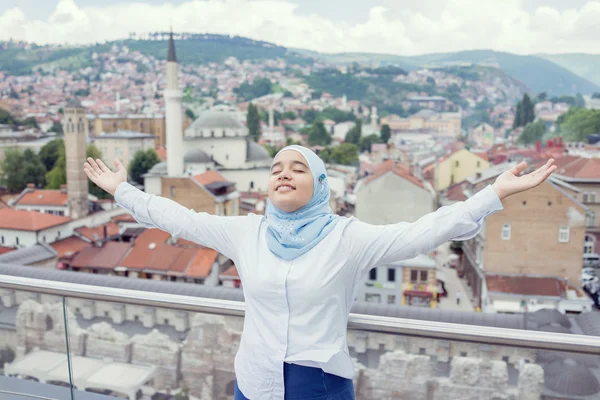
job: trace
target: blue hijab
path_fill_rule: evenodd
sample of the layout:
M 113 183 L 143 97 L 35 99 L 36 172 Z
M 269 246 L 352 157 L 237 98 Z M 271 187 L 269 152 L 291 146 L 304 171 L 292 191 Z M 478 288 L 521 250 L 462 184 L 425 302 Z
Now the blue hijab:
M 306 205 L 294 212 L 284 212 L 276 208 L 268 199 L 266 210 L 266 217 L 268 225 L 266 234 L 268 247 L 275 255 L 285 260 L 292 260 L 304 254 L 314 247 L 330 233 L 341 218 L 334 214 L 329 206 L 330 192 L 324 162 L 312 151 L 302 146 L 292 145 L 284 148 L 277 153 L 278 154 L 284 151 L 297 151 L 306 159 L 314 180 L 314 187 L 312 199 Z

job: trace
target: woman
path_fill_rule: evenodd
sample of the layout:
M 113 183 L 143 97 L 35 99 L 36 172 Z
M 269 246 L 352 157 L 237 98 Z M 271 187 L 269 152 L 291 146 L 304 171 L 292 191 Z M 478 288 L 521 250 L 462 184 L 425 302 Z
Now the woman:
M 288 146 L 280 151 L 273 160 L 268 188 L 269 198 L 265 216 L 254 215 L 226 217 L 194 212 L 169 199 L 147 194 L 126 183 L 127 173 L 119 161 L 115 160 L 116 171 L 112 172 L 99 160 L 88 159 L 84 166 L 87 176 L 100 187 L 114 195 L 116 202 L 131 213 L 141 225 L 151 228 L 158 228 L 180 237 L 217 250 L 234 261 L 243 284 L 246 310 L 243 333 L 235 362 L 236 383 L 234 399 L 354 399 L 352 379 L 354 368 L 346 343 L 347 319 L 359 285 L 368 271 L 377 266 L 412 258 L 450 240 L 465 240 L 477 235 L 485 216 L 502 209 L 501 199 L 541 184 L 554 171 L 553 160 L 531 174 L 518 177 L 527 165 L 522 163 L 499 176 L 495 182 L 466 201 L 442 208 L 412 223 L 375 226 L 350 218 L 334 215 L 328 205 L 330 192 L 324 164 L 315 153 L 301 146 Z

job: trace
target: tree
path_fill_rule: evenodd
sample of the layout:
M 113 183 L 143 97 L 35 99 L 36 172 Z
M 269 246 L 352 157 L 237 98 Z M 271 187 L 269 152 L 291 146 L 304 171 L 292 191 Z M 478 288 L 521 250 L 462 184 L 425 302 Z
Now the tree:
M 519 127 L 527 125 L 529 123 L 534 121 L 535 117 L 534 106 L 528 94 L 524 94 L 524 95 L 522 100 L 518 102 L 516 109 L 515 116 L 513 123 L 513 129 Z
M 361 120 L 357 120 L 355 126 L 350 129 L 347 133 L 345 137 L 345 142 L 354 144 L 358 146 L 362 133 L 362 122 Z
M 64 147 L 64 143 L 63 139 L 55 139 L 45 144 L 41 149 L 40 148 L 39 157 L 41 161 L 44 165 L 47 171 L 51 171 L 60 155 L 60 149 Z
M 16 124 L 16 120 L 13 117 L 9 112 L 2 108 L 0 108 L 0 124 L 3 124 L 12 125 Z
M 524 126 L 529 123 L 534 121 L 535 117 L 534 108 L 533 104 L 528 94 L 526 92 L 523 97 L 522 104 L 522 126 Z
M 148 172 L 152 167 L 160 162 L 160 160 L 157 154 L 154 149 L 151 148 L 146 150 L 138 150 L 135 154 L 129 165 L 129 173 L 133 181 L 141 184 L 143 183 L 143 179 L 142 175 Z
M 24 171 L 24 180 L 25 184 L 32 183 L 36 185 L 36 187 L 45 187 L 45 175 L 47 171 L 45 166 L 40 159 L 39 156 L 30 149 L 26 149 L 23 154 L 25 163 L 23 167 Z
M 339 145 L 334 147 L 329 147 L 320 152 L 320 156 L 324 162 L 346 165 L 353 165 L 358 163 L 358 149 L 357 145 L 350 143 L 343 143 Z
M 302 120 L 303 118 L 305 122 L 309 124 L 313 123 L 316 119 L 318 115 L 318 113 L 316 110 L 312 109 L 307 109 L 309 110 L 304 111 L 302 115 Z
M 600 92 L 594 92 L 591 97 L 593 99 L 600 99 Z
M 382 125 L 382 126 L 380 134 L 381 134 L 381 142 L 387 144 L 391 136 L 391 129 L 389 125 L 387 124 Z
M 571 107 L 567 112 L 559 117 L 557 121 L 559 133 L 567 140 L 580 141 L 585 141 L 588 135 L 594 134 L 600 132 L 600 110 Z
M 25 172 L 23 166 L 25 163 L 25 159 L 23 153 L 18 149 L 7 149 L 4 155 L 4 159 L 0 163 L 0 169 L 1 173 L 0 178 L 0 182 L 2 185 L 7 187 L 8 191 L 13 192 L 18 192 L 24 189 L 26 185 L 25 180 Z
M 316 122 L 311 128 L 309 132 L 308 141 L 309 145 L 320 145 L 324 146 L 330 144 L 332 140 L 331 135 L 327 131 L 323 123 L 321 122 Z
M 548 96 L 546 92 L 540 92 L 537 97 L 538 101 L 542 102 L 546 100 L 547 100 Z
M 372 144 L 377 143 L 379 143 L 380 139 L 378 135 L 374 134 L 371 134 L 371 135 L 363 137 L 360 138 L 359 143 L 359 149 L 361 152 L 366 151 L 371 152 L 371 148 Z
M 535 122 L 527 124 L 519 137 L 518 142 L 525 144 L 530 144 L 534 143 L 539 140 L 541 140 L 543 136 L 546 132 L 546 126 L 544 120 L 539 120 Z
M 54 121 L 52 126 L 49 130 L 49 132 L 54 132 L 58 135 L 60 136 L 64 135 L 63 127 L 61 123 L 59 122 Z
M 293 120 L 296 119 L 296 114 L 292 111 L 286 111 L 281 115 L 281 119 L 289 119 Z
M 579 93 L 577 93 L 575 97 L 575 107 L 580 107 L 582 108 L 586 106 L 585 100 L 581 94 Z
M 63 144 L 58 151 L 58 157 L 51 170 L 47 172 L 46 177 L 46 189 L 59 189 L 61 184 L 66 184 L 66 159 L 64 141 Z
M 196 118 L 196 116 L 193 111 L 188 108 L 186 108 L 185 115 L 192 120 L 195 120 Z
M 260 124 L 260 118 L 257 107 L 251 103 L 250 103 L 248 107 L 247 118 L 246 117 L 247 126 L 250 136 L 254 141 L 258 141 L 261 135 Z

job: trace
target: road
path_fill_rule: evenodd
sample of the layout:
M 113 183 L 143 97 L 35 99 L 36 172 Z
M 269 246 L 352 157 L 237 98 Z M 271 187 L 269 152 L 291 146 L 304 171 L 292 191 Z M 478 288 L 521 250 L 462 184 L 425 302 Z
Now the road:
M 458 278 L 456 270 L 442 265 L 447 260 L 448 256 L 452 253 L 449 249 L 449 242 L 437 248 L 436 262 L 438 266 L 438 270 L 445 276 L 445 286 L 448 293 L 448 297 L 441 297 L 438 306 L 439 309 L 443 309 L 469 311 L 475 311 L 474 307 L 469 299 L 469 294 L 463 281 Z M 460 304 L 456 304 L 456 292 L 460 290 Z

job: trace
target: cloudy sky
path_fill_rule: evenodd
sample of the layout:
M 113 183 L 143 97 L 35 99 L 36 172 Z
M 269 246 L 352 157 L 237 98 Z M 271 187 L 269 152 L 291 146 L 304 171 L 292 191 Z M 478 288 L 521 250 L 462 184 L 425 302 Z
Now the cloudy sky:
M 185 32 L 235 34 L 272 42 L 282 45 L 326 52 L 372 52 L 408 55 L 474 49 L 492 49 L 522 54 L 579 52 L 600 53 L 600 1 L 578 0 L 172 0 L 0 0 L 0 40 L 21 39 L 38 43 L 89 43 L 124 38 L 131 32 L 167 31 L 172 20 L 174 31 Z

